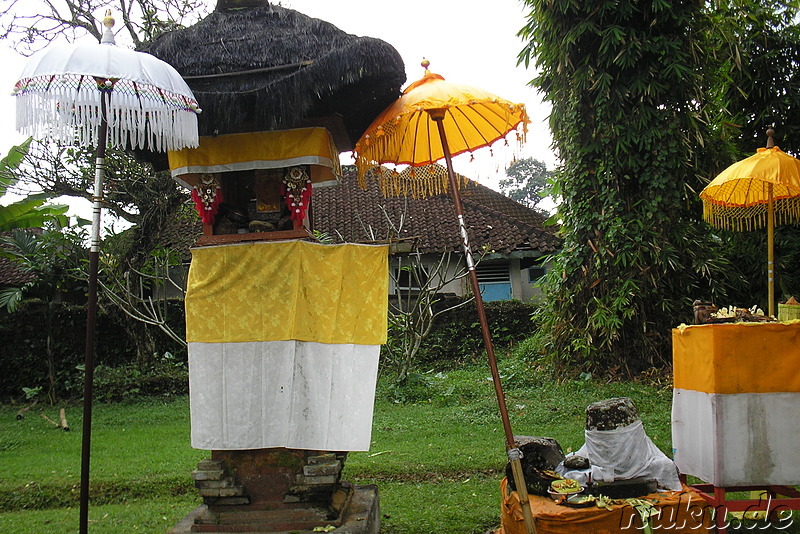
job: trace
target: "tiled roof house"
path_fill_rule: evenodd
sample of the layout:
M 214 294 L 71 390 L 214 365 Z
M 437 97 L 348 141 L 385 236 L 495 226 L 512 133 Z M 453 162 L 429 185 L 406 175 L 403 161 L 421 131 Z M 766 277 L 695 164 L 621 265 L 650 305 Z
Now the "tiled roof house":
M 35 278 L 34 274 L 21 269 L 17 263 L 9 258 L 0 256 L 0 288 L 7 286 L 19 286 L 31 281 Z M 0 236 L 10 236 L 12 232 L 1 232 Z M 32 229 L 31 232 L 40 232 L 40 229 Z
M 463 253 L 451 198 L 447 194 L 426 198 L 384 198 L 375 183 L 371 182 L 365 191 L 358 186 L 355 168 L 345 166 L 340 185 L 315 188 L 312 195 L 311 228 L 335 242 L 380 243 L 391 242 L 394 256 L 393 269 L 397 269 L 398 255 L 419 254 L 431 265 L 443 252 Z M 473 252 L 483 257 L 476 268 L 485 300 L 531 299 L 540 293 L 535 283 L 547 267 L 542 259 L 559 249 L 560 243 L 553 228 L 544 226 L 545 216 L 491 189 L 469 180 L 461 192 Z M 162 244 L 180 252 L 185 263 L 190 257 L 188 250 L 202 233 L 202 226 L 197 216 L 181 216 L 176 218 L 162 237 Z M 443 291 L 460 295 L 468 293 L 467 282 L 463 280 L 444 287 Z
M 342 183 L 338 186 L 317 188 L 313 194 L 313 229 L 339 241 L 356 242 L 389 241 L 405 244 L 394 248 L 429 256 L 431 262 L 443 252 L 461 253 L 462 246 L 451 197 L 443 195 L 420 199 L 408 198 L 384 198 L 373 180 L 365 191 L 358 186 L 355 168 L 345 167 Z M 489 188 L 469 180 L 461 190 L 465 218 L 473 252 L 486 251 L 477 268 L 485 300 L 529 299 L 539 294 L 535 284 L 546 268 L 541 259 L 559 249 L 560 241 L 554 234 L 555 230 L 544 226 L 544 216 Z M 449 292 L 462 294 L 468 290 L 464 283 L 445 288 Z

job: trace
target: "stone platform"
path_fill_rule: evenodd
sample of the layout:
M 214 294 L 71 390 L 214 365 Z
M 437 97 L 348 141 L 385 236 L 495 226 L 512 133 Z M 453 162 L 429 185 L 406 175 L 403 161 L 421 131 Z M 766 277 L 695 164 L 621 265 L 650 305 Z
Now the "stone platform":
M 321 515 L 315 521 L 306 514 L 302 518 L 297 517 L 294 510 L 285 509 L 239 512 L 233 522 L 227 524 L 224 515 L 219 517 L 213 526 L 204 522 L 203 518 L 208 516 L 209 508 L 205 503 L 187 514 L 168 534 L 193 534 L 201 532 L 252 534 L 312 534 L 315 526 L 325 527 L 330 524 L 338 524 L 335 529 L 331 530 L 329 534 L 378 534 L 380 530 L 380 512 L 377 486 L 373 485 L 353 486 L 351 494 L 337 521 L 328 521 Z M 243 517 L 242 513 L 249 515 L 250 522 Z M 206 526 L 213 530 L 205 530 Z

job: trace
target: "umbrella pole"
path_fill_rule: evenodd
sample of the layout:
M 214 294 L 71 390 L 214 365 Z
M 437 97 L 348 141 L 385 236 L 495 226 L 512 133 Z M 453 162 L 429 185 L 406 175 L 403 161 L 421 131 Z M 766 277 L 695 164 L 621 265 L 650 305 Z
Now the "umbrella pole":
M 774 213 L 773 190 L 773 184 L 769 182 L 768 187 L 768 273 L 768 315 L 775 318 L 774 274 Z
M 79 519 L 79 534 L 87 534 L 88 528 L 89 478 L 90 468 L 91 428 L 93 393 L 94 356 L 97 309 L 97 300 L 100 236 L 99 237 L 105 163 L 107 134 L 108 126 L 106 112 L 106 96 L 101 93 L 101 114 L 98 135 L 93 203 L 92 232 L 89 259 L 87 316 L 85 356 L 84 366 L 85 370 L 83 408 L 81 464 L 80 510 Z
M 446 163 L 450 188 L 454 202 L 455 210 L 463 243 L 463 247 L 471 285 L 474 296 L 484 343 L 490 365 L 492 377 L 505 435 L 508 457 L 511 464 L 513 476 L 525 522 L 527 534 L 536 534 L 536 529 L 529 503 L 529 497 L 520 460 L 522 454 L 516 446 L 509 418 L 503 389 L 501 383 L 490 332 L 473 260 L 468 237 L 458 185 L 452 165 L 452 158 L 447 141 L 443 124 L 444 110 L 430 110 L 430 116 L 436 122 L 441 141 Z

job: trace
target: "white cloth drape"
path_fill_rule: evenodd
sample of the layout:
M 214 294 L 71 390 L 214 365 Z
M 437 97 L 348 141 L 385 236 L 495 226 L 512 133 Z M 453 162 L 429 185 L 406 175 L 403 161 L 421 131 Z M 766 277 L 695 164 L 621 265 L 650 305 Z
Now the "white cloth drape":
M 612 430 L 585 430 L 585 444 L 574 455 L 581 456 L 589 459 L 591 466 L 590 470 L 569 471 L 560 464 L 556 470 L 566 478 L 573 478 L 585 485 L 589 480 L 589 474 L 592 481 L 609 483 L 620 480 L 628 480 L 637 478 L 656 479 L 659 488 L 680 492 L 682 486 L 679 480 L 677 467 L 650 439 L 646 434 L 641 421 L 637 421 L 629 425 Z
M 380 345 L 330 344 L 289 340 L 281 341 L 226 343 L 189 343 L 189 356 L 191 419 L 191 443 L 194 448 L 222 450 L 282 447 L 298 449 L 338 451 L 369 450 L 375 389 Z
M 694 475 L 704 481 L 719 486 L 775 485 L 779 484 L 796 485 L 800 480 L 800 465 L 797 460 L 800 441 L 800 427 L 796 424 L 800 393 L 791 392 L 767 393 L 716 394 L 675 388 L 673 392 L 672 421 L 672 436 L 675 460 L 682 472 Z

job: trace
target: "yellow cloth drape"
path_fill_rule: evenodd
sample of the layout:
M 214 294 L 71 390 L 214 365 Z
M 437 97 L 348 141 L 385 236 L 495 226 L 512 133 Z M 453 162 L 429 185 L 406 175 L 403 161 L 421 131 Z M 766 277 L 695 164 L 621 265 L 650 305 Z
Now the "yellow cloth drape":
M 259 169 L 276 169 L 305 164 L 319 166 L 319 169 L 312 168 L 312 181 L 317 182 L 334 180 L 341 176 L 341 169 L 337 150 L 329 132 L 324 128 L 301 128 L 289 130 L 243 133 L 200 138 L 200 145 L 196 148 L 169 152 L 168 156 L 172 176 L 190 184 L 197 174 Z
M 352 344 L 375 345 L 386 342 L 388 301 L 388 246 L 324 245 L 299 241 L 284 242 L 254 243 L 193 249 L 185 303 L 188 342 L 223 343 L 288 340 L 309 341 L 333 344 Z
M 800 322 L 792 323 L 769 323 L 697 325 L 676 329 L 672 332 L 673 348 L 674 388 L 719 394 L 800 392 Z

